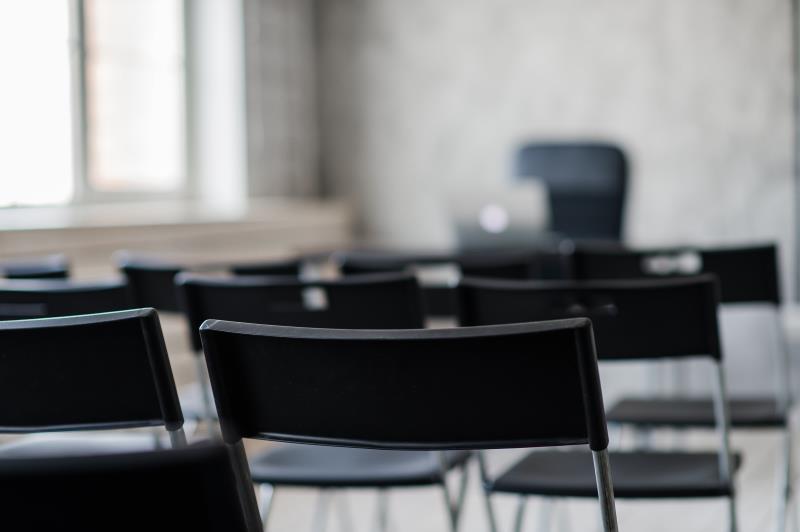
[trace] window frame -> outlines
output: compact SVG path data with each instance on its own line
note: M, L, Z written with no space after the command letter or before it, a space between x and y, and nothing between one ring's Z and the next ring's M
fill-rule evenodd
M193 170L192 129L192 105L189 69L192 61L189 44L192 0L182 0L182 41L184 62L181 71L183 82L184 129L185 133L182 152L185 173L182 185L171 191L105 191L94 189L89 179L89 140L86 23L85 0L69 0L70 36L70 50L72 102L73 136L73 196L69 204L187 199L195 195L197 185Z

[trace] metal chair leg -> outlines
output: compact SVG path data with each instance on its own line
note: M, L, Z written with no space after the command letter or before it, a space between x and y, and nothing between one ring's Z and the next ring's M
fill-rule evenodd
M776 512L776 532L785 532L787 523L787 517L788 507L792 498L792 464L791 455L792 451L791 434L791 428L787 426L782 435L782 460L779 461L777 475L779 480L777 505Z
M490 532L498 532L498 530L495 513L492 505L491 498L491 494L487 489L482 489L485 505L489 527Z
M266 531L268 518L270 513L274 496L274 487L270 484L261 484L258 486L259 496L259 507L263 530Z
M513 528L514 532L521 532L522 530L524 520L524 516L527 500L527 496L521 495L518 499L517 509L516 510Z
M451 532L457 532L466 492L468 477L467 468L466 464L461 467L461 475L458 492L455 499L452 497L447 481L448 464L444 453L440 451L439 455L441 476L441 483L446 510Z
M314 515L312 523L312 530L315 532L324 532L327 522L328 507L330 502L331 494L327 489L320 490Z
M377 520L376 518L377 530L379 532L388 532L389 522L389 501L387 488L382 488L378 490L378 495L376 508Z
M738 532L738 524L736 506L736 496L732 494L729 498L729 528L730 532Z

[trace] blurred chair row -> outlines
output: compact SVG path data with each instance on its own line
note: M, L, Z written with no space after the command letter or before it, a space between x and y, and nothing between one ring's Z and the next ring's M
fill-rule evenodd
M3 497L3 525L33 531L57 529L103 530L123 518L122 530L144 527L148 520L198 531L259 530L259 520L242 441L246 437L317 445L295 447L303 461L292 462L291 447L271 452L274 467L297 479L297 468L315 476L314 466L333 474L327 487L341 485L340 475L355 481L347 486L411 486L442 482L452 527L456 528L463 491L457 500L450 499L442 477L451 465L450 455L468 456L467 449L590 444L596 464L592 484L599 487L604 530L617 530L607 450L608 439L590 322L584 318L554 322L452 330L383 331L297 328L209 320L201 332L226 448L200 446L170 453L116 454L129 448L112 444L49 448L22 440L0 449L0 493ZM0 401L17 406L0 413L2 432L21 434L42 431L75 431L164 426L175 449L187 447L175 386L155 310L143 309L71 317L0 322L0 343L4 346L0 379ZM517 418L518 405L545 405L555 401L560 410ZM58 499L41 512L42 493L56 489ZM461 368L456 383L444 386L456 364ZM259 484L259 462L251 463L252 479ZM486 398L474 392L487 386L496 390ZM386 507L381 508L378 523L386 529ZM270 505L265 500L261 509L264 522Z
M716 312L718 297L714 275L722 281L722 302L759 301L776 310L779 299L776 250L770 246L730 250L660 250L656 252L619 251L575 254L584 279L589 265L605 277L660 277L654 280L624 281L556 282L462 279L457 289L458 315L463 326L589 317L595 325L600 359L648 359L706 357L715 361L716 392L711 399L626 399L609 410L610 421L647 426L717 427L720 437L720 447L713 453L637 451L611 455L616 496L637 498L726 497L730 500L731 530L736 526L732 475L739 459L731 457L727 425L783 429L784 441L778 523L784 519L790 484L788 412L791 406L786 371L782 371L777 397L726 401ZM419 329L423 322L421 297L415 277L390 273L356 276L336 281L304 281L277 276L219 278L195 273L181 273L176 279L190 324L194 348L201 348L196 331L205 319L346 329ZM441 484L452 528L457 527L466 475L457 494L450 493L444 474L453 467L465 468L468 452L428 453L289 446L258 455L251 462L253 480L262 485L263 511L268 509L272 486L290 484L332 488L367 486L382 488L400 485ZM224 436L236 434L300 441L312 441L280 435L303 431L293 424L288 432L257 430L260 419L256 405L287 405L287 415L292 409L292 397L300 383L318 387L317 376L294 381L291 386L267 386L257 361L265 353L240 338L231 350L244 349L234 365L221 357L217 376L209 357L215 398ZM522 494L515 524L521 527L526 495L596 497L595 479L579 454L534 452L499 476L490 476L483 455L479 455L489 516L494 524L489 495L496 492ZM94 296L71 283L44 282L40 290L10 287L0 292L0 304L38 310L40 316L75 312L51 304L47 298L87 303ZM519 386L519 393L531 393L534 377L514 375L505 370L475 387L487 393L477 395L508 394L507 386ZM321 343L311 366L326 369L342 391L355 382L369 382L369 375L337 371ZM494 412L506 427L537 423L526 400ZM310 401L330 418L319 430L341 443L335 416L327 394L309 396L297 407L307 408ZM435 372L444 391L450 390L466 370L457 353ZM452 408L438 410L438 424L459 423L463 415L473 419L475 407L451 402ZM440 361L434 348L415 370L424 373ZM553 399L550 410L556 416L569 407ZM265 329L282 337L292 337L291 329ZM364 428L358 423L339 418L343 428ZM712 276L662 279L708 271ZM425 399L411 396L403 399L404 406ZM398 430L402 425L384 427L376 420L376 426L386 431ZM270 413L288 423L293 417L274 412ZM291 351L293 346L277 344L278 352ZM780 362L785 370L789 360L783 352ZM465 448L491 448L474 443ZM389 414L382 424L395 423ZM356 405L348 405L350 413L358 412ZM206 344L206 357L215 348ZM374 410L363 419L376 418ZM529 379L514 385L514 378ZM470 352L463 344L457 352ZM393 336L382 332L376 339ZM338 352L338 341L329 351Z

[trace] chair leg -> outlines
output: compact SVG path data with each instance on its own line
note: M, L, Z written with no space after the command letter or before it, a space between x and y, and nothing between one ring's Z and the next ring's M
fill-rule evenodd
M495 513L493 507L491 500L491 493L486 489L482 489L487 514L487 518L490 532L498 532L498 530Z
M312 523L312 530L315 532L324 532L327 522L328 507L330 502L331 494L328 489L322 489L319 493L315 511Z
M513 531L516 532L521 532L523 527L524 517L527 500L527 496L521 495L518 499L517 509L515 515Z
M792 467L791 452L792 454L791 428L787 425L782 435L782 459L778 464L779 469L777 473L779 480L776 514L776 532L785 532L786 528L788 507L792 498Z
M459 490L456 496L455 501L451 493L446 479L447 467L442 454L439 455L442 457L442 475L441 484L446 511L451 532L457 532L467 488L468 478L468 470L466 464L461 467L461 475L459 485Z
M736 506L736 495L731 495L728 500L729 512L729 532L738 532L738 526Z
M388 532L389 524L389 497L388 491L385 487L378 490L376 508L376 528L378 532Z
M266 531L268 518L270 513L274 496L274 487L270 484L259 484L258 488L259 494L259 507L263 530Z

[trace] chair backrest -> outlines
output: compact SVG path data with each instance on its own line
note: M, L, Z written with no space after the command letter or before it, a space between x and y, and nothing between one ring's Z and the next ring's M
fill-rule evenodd
M139 257L125 252L116 255L118 267L125 275L131 288L133 302L136 307L151 307L162 311L179 312L181 309L174 283L175 276L186 268L177 264L150 258Z
M524 322L582 316L591 318L597 340L597 352L600 359L640 359L669 357L710 356L718 360L722 357L717 320L717 283L712 275L678 279L581 282L548 282L463 279L459 287L459 319L462 326L470 326Z
M190 328L191 339L196 350L202 350L198 330L204 320L212 319L308 327L382 329L422 328L424 324L421 294L415 277L404 274L382 274L355 276L335 281L300 281L295 278L250 276L223 278L187 273L182 273L177 278Z
M157 314L152 308L81 316L0 322L0 404L8 406L0 410L0 432L17 433L59 430L86 430L152 426L164 426L171 432L182 431L183 419Z
M781 301L777 247L773 244L732 248L699 248L683 247L637 250L579 248L574 252L573 264L575 277L579 279L615 279L648 277L657 278L693 275L700 273L716 274L720 284L720 298L722 303L766 302L779 305Z
M0 277L4 277L10 279L63 279L69 277L69 263L66 256L59 254L37 257L10 259L0 261Z
M495 448L544 446L589 443L594 450L605 450L608 442L590 320L575 319L554 322L462 329L379 331L295 328L208 320L200 330L224 439L232 444L243 438L264 438L284 441L397 449Z
M529 143L520 147L516 154L515 171L517 178L540 178L548 188L551 213L551 229L570 238L620 240L622 235L624 209L628 176L628 166L625 154L618 146L602 143L547 142L543 143Z
M233 451L221 445L203 445L189 448L142 453L93 456L0 460L0 497L3 507L3 526L5 530L40 532L55 530L79 530L85 532L104 532L110 530L190 530L194 532L257 532L261 530L260 520L256 509L246 468L238 467Z
M231 264L228 268L233 275L238 275L245 276L249 275L264 276L293 276L297 277L301 274L304 262L300 259L288 259L290 260L274 261L246 262Z
M64 279L26 279L24 280L10 280L0 282L0 320L28 319L97 313L124 310L134 308L127 283L123 280L94 282L72 281Z

